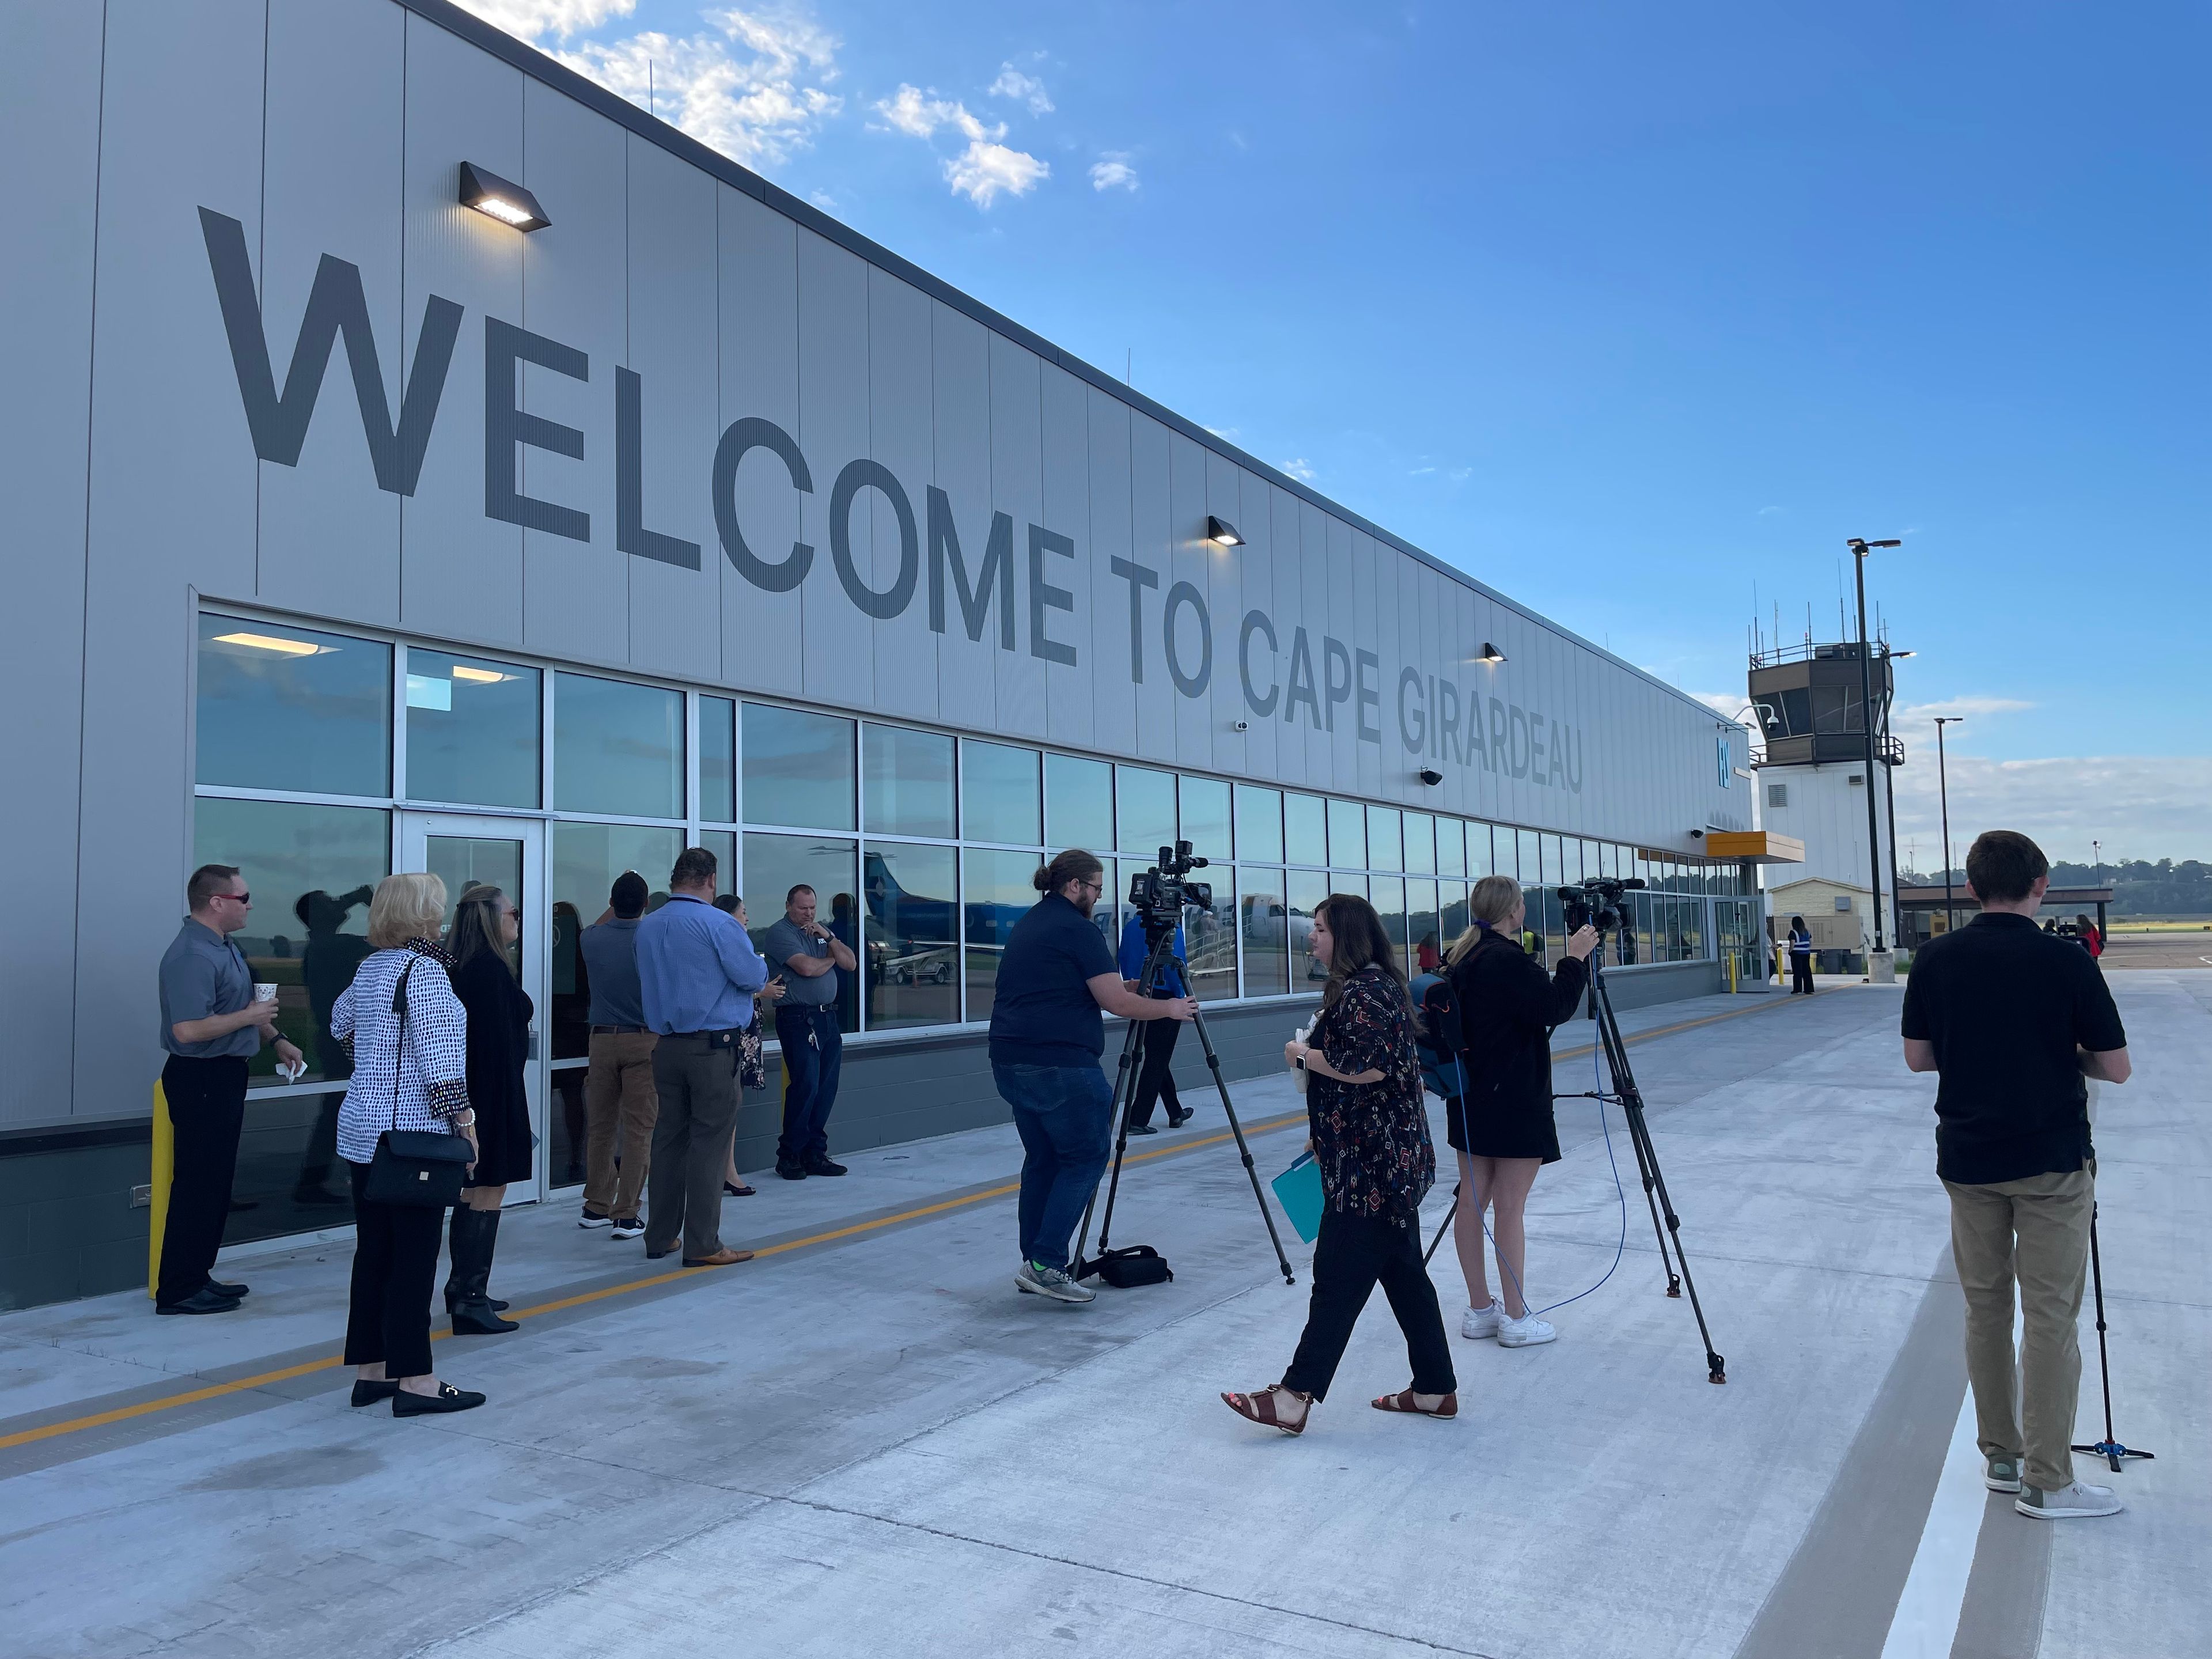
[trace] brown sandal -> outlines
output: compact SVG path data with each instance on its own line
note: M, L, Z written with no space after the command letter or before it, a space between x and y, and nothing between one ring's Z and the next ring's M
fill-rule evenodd
M1277 1383L1254 1395L1224 1392L1219 1397L1237 1414L1255 1423L1275 1428L1286 1435L1296 1436L1302 1434L1310 1419L1313 1396ZM1305 1401L1309 1410L1294 1424L1285 1422L1276 1415L1274 1397L1279 1390Z
M1436 1408L1425 1408L1417 1404L1415 1392L1410 1389L1395 1395L1379 1397L1370 1402L1374 1409L1389 1413L1423 1415L1449 1420L1457 1416L1456 1392L1444 1394Z

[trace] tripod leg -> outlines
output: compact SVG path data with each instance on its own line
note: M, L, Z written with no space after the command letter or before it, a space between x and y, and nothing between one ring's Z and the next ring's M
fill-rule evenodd
M1201 1012L1194 1015L1190 1023L1195 1030L1245 1170L1286 1285L1296 1284L1295 1274L1284 1250L1252 1157L1237 1117Z
M2094 1202L2090 1235L2090 1256L2096 1316L2106 1427L2106 1440L2093 1445L2073 1445L2072 1451L2093 1453L2105 1458L2114 1473L2122 1471L2122 1459L2131 1457L2148 1461L2154 1459L2154 1454L2129 1448L2118 1442L2113 1430L2106 1314L2101 1281L2100 1250L2097 1224L2099 1212Z
M1452 1227L1455 1219L1460 1196L1455 1188L1454 1200L1423 1258L1425 1267L1431 1261L1443 1238Z
M1628 1135L1653 1227L1667 1280L1666 1296L1679 1299L1681 1294L1680 1278L1677 1273L1655 1194L1655 1165L1635 1122L1631 1121ZM1625 1054L1616 1048L1617 1033L1606 1019L1599 1022L1601 1041L1609 1073L1615 1081L1616 1093L1626 1066ZM1596 1002L1593 997L1593 1017L1596 1018Z
M1142 1058L1145 1022L1131 1021L1118 1064L1109 1121L1118 1130L1106 1205L1100 1220L1100 1250L1104 1255L1128 1137L1127 1115L1133 1104L1133 1085ZM1072 1276L1079 1280L1083 1278L1091 1222L1098 1200L1095 1187L1085 1209L1073 1258Z

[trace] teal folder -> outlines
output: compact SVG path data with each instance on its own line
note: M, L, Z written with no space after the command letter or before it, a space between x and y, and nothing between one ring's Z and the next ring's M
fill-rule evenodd
M1312 1243L1316 1239L1325 1202L1321 1176L1312 1152L1309 1150L1270 1183L1285 1215L1303 1242Z

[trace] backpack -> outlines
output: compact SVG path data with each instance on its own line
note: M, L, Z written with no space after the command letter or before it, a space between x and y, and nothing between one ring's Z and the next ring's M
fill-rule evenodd
M1449 980L1438 973L1423 973L1410 981L1408 988L1415 1005L1414 1037L1425 1090L1443 1098L1450 1099L1458 1091L1447 1080L1456 1077L1456 1055L1462 1045L1461 1023L1456 1001Z

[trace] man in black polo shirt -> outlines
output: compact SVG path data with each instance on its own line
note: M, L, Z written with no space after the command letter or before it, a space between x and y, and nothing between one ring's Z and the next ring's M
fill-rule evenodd
M2031 839L1998 830L1979 836L1966 856L1966 878L1982 912L1968 927L1934 940L1916 953L1904 1001L1902 1031L1908 1068L1938 1073L1937 1172L1951 1198L1954 1258L1966 1303L1966 1358L1990 1489L2016 1493L2019 1511L2045 1519L2112 1515L2124 1507L2111 1489L2075 1481L2071 1453L2081 1366L2077 1333L2093 1208L2094 1165L2083 1075L2119 1085L2131 1074L2124 1030L2096 963L2069 940L2040 932L2033 919L2049 883L2049 861ZM2014 1413L2014 1285L2017 1280L2025 1339L2019 1362L2021 1413Z
M1191 1018L1198 1005L1189 997L1155 1000L1138 996L1123 984L1113 954L1091 916L1103 890L1103 866L1088 852L1071 848L1036 871L1032 884L1044 896L1014 924L1000 960L990 1023L989 1048L995 1085L1009 1104L1025 1152L1018 1207L1022 1261L1015 1279L1018 1290L1066 1302L1088 1303L1096 1294L1069 1276L1067 1254L1071 1235L1104 1169L1109 1151L1112 1088L1101 1066L1104 1039L1101 1009L1127 1019Z

